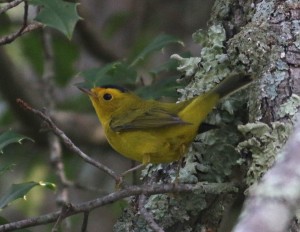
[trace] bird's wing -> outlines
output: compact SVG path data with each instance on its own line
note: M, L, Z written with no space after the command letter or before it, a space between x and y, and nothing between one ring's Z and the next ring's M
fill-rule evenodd
M118 117L113 117L110 123L110 127L113 131L118 132L122 132L132 130L159 128L171 125L190 124L186 122L182 121L180 117L176 113L170 112L166 109L157 107L152 107L146 110L137 108L133 108L122 114L117 116Z

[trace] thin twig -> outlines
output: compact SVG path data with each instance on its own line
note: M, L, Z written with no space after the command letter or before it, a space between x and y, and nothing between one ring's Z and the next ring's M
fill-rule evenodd
M62 186L61 193L60 193L57 201L59 205L64 204L65 204L69 201L68 198L68 194L64 189L69 186L64 183L70 183L65 174L64 167L64 165L61 158L62 152L61 145L59 141L57 136L56 136L52 134L48 136L48 140L50 148L50 161L56 174L57 175Z
M88 220L89 216L89 212L87 211L88 212L84 212L84 217L81 229L81 232L86 232L87 230Z
M5 5L4 7L0 8L0 14L4 13L5 12L14 7L15 7L24 1L25 0L17 0L10 2Z
M104 195L102 194L107 194L108 192L101 190L98 188L90 186L86 186L76 182L70 181L70 180L66 178L62 178L61 176L61 181L62 185L66 187L71 188L87 191L98 193Z
M79 156L88 163L94 166L103 171L107 174L113 178L118 182L119 181L119 177L117 176L113 170L91 158L79 149L65 134L65 133L56 126L50 117L45 114L41 111L33 108L27 103L20 99L17 99L17 103L25 109L30 111L39 117L46 122L51 129L63 142L69 149Z
M164 232L164 231L155 221L152 214L151 214L147 211L145 207L146 201L146 196L143 194L142 193L139 197L139 201L138 206L139 204L139 210L141 214L151 228L156 232Z
M23 24L21 28L20 29L19 34L21 34L27 26L28 24L28 4L27 0L24 0L24 11L23 20Z
M51 32L49 29L45 28L42 31L42 39L44 58L44 69L42 77L42 82L44 91L43 92L45 102L46 100L46 105L50 112L54 109L55 105L55 103L53 99L53 93L54 83L53 81L55 73L54 70L54 58L53 45Z
M16 32L10 35L6 36L5 36L2 38L0 38L0 45L5 44L11 43L12 42L17 38L24 34L25 33L30 31L34 29L36 29L36 27L34 27L31 23L31 27L29 24L28 26L28 4L27 0L24 0L24 8L23 23L21 28ZM40 28L42 24L33 24L35 25L39 25Z
M1 38L0 39L0 45L8 44L12 42L20 36L26 33L30 32L39 28L43 27L43 24L39 23L33 23L28 25L21 31L22 32L18 31L13 33L9 35L5 36Z
M16 229L26 228L39 225L48 224L56 221L60 217L68 217L72 215L93 210L94 209L117 201L124 198L128 197L142 194L146 195L150 195L173 192L174 193L193 192L197 192L197 194L217 194L233 192L237 192L238 190L233 183L212 183L202 182L204 183L190 184L169 184L161 185L157 184L140 186L130 186L125 189L111 193L103 197L99 198L89 201L77 204L72 205L69 210L66 214L61 214L62 210L43 215L37 217L9 223L0 226L0 232L12 231Z
M47 108L49 109L50 113L54 110L55 104L53 93L54 85L54 57L52 38L51 31L46 28L44 28L42 35L43 46L44 58L44 69L42 77L43 87L43 96L46 103ZM69 202L69 191L66 185L62 184L65 182L68 182L65 172L64 164L62 160L62 151L61 144L58 137L52 133L48 135L48 141L50 153L50 161L55 172L58 177L60 184L61 184L58 189L57 200L56 199L57 205L65 207ZM70 230L71 224L69 220L64 221L66 231Z
M68 204L63 205L62 209L61 210L60 214L56 221L56 222L53 227L51 231L52 232L56 232L58 231L58 227L64 218L66 218L66 215L68 215L68 212L72 209L72 205L68 203Z
M70 181L66 181L68 182L63 182L63 186L64 185L68 187L74 188L87 191L93 192L101 194L107 194L107 192L91 186L86 186L79 183L74 182Z

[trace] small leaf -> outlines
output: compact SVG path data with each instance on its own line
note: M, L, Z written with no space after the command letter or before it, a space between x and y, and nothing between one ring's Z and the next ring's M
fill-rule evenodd
M44 65L43 59L44 57L42 40L40 38L40 32L38 31L34 31L31 33L29 33L20 40L21 47L23 54L26 54L26 58L27 62L30 62L30 64L34 70L35 71L40 75L42 75L44 69L43 68L43 63Z
M12 143L20 143L23 141L21 140L27 139L31 141L34 141L31 138L21 135L11 131L8 131L1 134L0 135L0 152L3 153L3 151L2 151L4 147Z
M12 170L15 165L16 164L10 164L3 167L0 167L0 176L7 172Z
M163 48L167 45L174 43L178 43L182 45L184 43L175 37L168 35L159 35L147 46L144 48L132 62L130 65L130 66L134 66L135 65L140 61L144 59L150 54L155 51L159 50Z
M7 192L1 197L0 202L0 209L2 209L12 202L20 198L26 199L26 195L33 187L38 186L46 187L51 189L50 186L50 185L55 186L55 185L48 182L39 182L41 183L33 182L28 182L24 183L18 184L13 184Z
M149 73L155 76L156 76L162 72L177 71L178 71L179 61L177 59L173 59L171 58L166 62L161 64L157 67L149 71ZM180 57L184 58L188 58L191 57L191 53L189 52L185 52L180 54Z
M55 76L54 78L56 83L60 86L66 86L74 75L75 69L74 63L78 60L79 52L79 47L69 41L69 40L62 36L57 36L59 37L55 37L55 39L53 42L53 48L55 56L54 62L54 66Z
M165 78L158 81L150 86L146 86L138 89L136 93L143 98L150 99L158 99L162 97L178 98L178 96L177 89L183 86L183 83L177 83L176 81L176 77L168 77L170 78Z
M137 75L136 71L129 67L128 66L128 65L121 62L114 62L99 68L95 68L87 70L84 71L79 74L83 76L86 82L89 83L90 87L94 86L98 86L112 84L124 86L132 86L135 84Z
M49 189L54 191L55 189L56 191L56 185L55 184L50 182L46 182L40 181L39 184L40 186L45 187Z
M102 31L104 36L107 38L112 38L116 33L117 32L124 28L130 19L131 15L132 16L130 12L126 11L117 11L117 12L113 14L107 19L103 29Z
M168 61L149 71L152 75L156 76L162 72L175 71L176 71L176 70L178 66L178 61L173 59L169 59Z
M42 7L35 20L44 24L50 27L52 27L60 31L64 34L71 40L75 26L77 22L80 18L77 13L77 3L73 3L67 2L60 0L29 0L30 3L35 5L42 6Z
M0 217L0 225L2 225L8 223L9 221L2 217Z
M0 200L0 209L2 209L8 205L11 202L17 199L22 198L34 187L38 185L38 183L34 182L26 182L28 183L17 184L13 184L7 193L2 196Z

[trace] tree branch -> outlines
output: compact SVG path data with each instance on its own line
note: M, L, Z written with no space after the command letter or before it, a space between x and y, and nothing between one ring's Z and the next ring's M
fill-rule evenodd
M78 148L66 135L63 131L58 128L52 120L51 118L41 111L37 110L33 108L28 104L22 100L21 99L17 99L17 103L25 109L33 113L39 117L47 123L49 127L63 142L69 149L79 156L88 163L94 166L108 174L108 175L112 177L117 181L119 181L119 177L115 174L115 172L106 166L95 160L94 160L87 155Z
M24 1L25 0L17 0L13 1L5 5L4 7L0 8L0 14L1 14L5 12L14 7L15 7Z
M24 3L24 8L23 23L21 28L16 32L10 35L6 36L2 38L0 38L0 45L6 44L10 43L20 36L27 32L35 29L39 27L41 27L42 24L32 24L28 25L28 2L25 0ZM7 4L9 5L8 7L10 7L10 5L12 3ZM19 2L16 2L16 4L19 4ZM14 5L11 6L14 7ZM40 26L36 27L38 25ZM32 25L37 25L35 26Z
M30 32L37 29L42 27L44 25L40 23L32 23L28 25L24 27L23 27L18 31L9 35L5 36L1 38L0 39L0 45L2 45L7 44L12 42L19 37L24 34L28 32Z
M5 224L0 226L0 231L4 232L24 228L56 222L58 218L62 219L70 216L76 214L93 210L94 209L114 202L121 199L128 197L142 194L146 195L150 195L173 192L174 193L195 192L198 194L204 193L207 194L218 194L232 192L236 192L237 188L231 183L213 183L201 182L194 185L190 184L171 184L159 185L159 184L139 186L130 186L123 190L111 193L103 197L97 198L93 200L77 204L72 205L68 205L68 210L64 209L64 211L62 214L62 210L32 218Z
M84 217L83 222L81 228L81 232L86 232L87 230L88 221L89 217L89 212L84 212Z
M248 232L253 231L276 232L281 232L288 231L289 224L296 211L299 207L300 197L300 174L299 170L300 160L299 152L300 148L300 121L298 121L293 134L287 142L284 152L281 156L276 164L267 172L258 186L251 191L239 222L233 232Z
M21 70L14 62L8 54L0 46L0 61L1 67L0 90L1 94L20 123L16 125L14 129L29 136L34 138L36 141L45 143L47 138L39 133L41 122L38 117L32 117L32 113L21 109L17 103L16 105L16 99L20 98L28 102L36 108L41 108L44 106L44 102L41 96L43 93L38 83L38 78L33 75L28 75ZM75 141L79 142L83 144L85 143L90 145L107 146L106 138L97 118L95 114L87 114L76 112L54 110L56 111L51 111L51 116L56 125L60 128ZM70 94L71 90L57 89L58 94L67 93L71 95L67 98L74 97L74 94ZM78 125L78 127L74 127L73 125ZM79 129L81 133L77 133Z
M152 229L156 232L164 232L164 231L155 221L152 214L148 212L145 208L146 200L146 196L143 194L139 196L139 210L141 214L147 222L151 228Z
M54 100L53 94L54 84L54 55L52 39L51 31L46 28L44 28L42 32L43 49L44 57L44 68L41 81L42 79L43 87L42 85L43 93L43 97L46 103L47 108L52 112L56 104ZM52 167L58 178L60 185L58 188L58 192L56 200L57 205L63 207L69 203L69 191L68 186L63 184L71 182L67 178L65 174L65 169L64 164L62 158L62 147L58 137L52 133L48 134L49 154ZM69 219L64 221L66 231L70 231L70 223ZM55 225L52 231L57 231ZM57 221L56 225L60 225L60 221Z

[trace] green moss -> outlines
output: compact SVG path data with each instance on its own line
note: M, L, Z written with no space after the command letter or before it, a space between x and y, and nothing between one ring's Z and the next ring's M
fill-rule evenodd
M230 13L230 8L231 0L219 0L221 1L216 1L213 8L212 13L212 17L210 18L215 18L222 19L227 17Z
M178 68L179 71L183 72L186 77L194 77L193 81L184 89L177 90L182 94L182 98L180 100L188 99L195 95L198 95L210 89L218 83L227 76L231 74L232 70L230 69L231 65L229 61L226 53L224 53L224 45L226 38L226 34L225 30L221 24L214 24L206 31L200 30L193 34L194 40L202 46L200 57L183 58L176 54L170 57L177 60L178 60L180 64Z
M282 118L286 116L293 116L299 111L300 103L300 97L298 95L294 94L292 94L290 98L283 104L280 106L278 114L280 118L281 117Z
M195 183L200 178L196 176L201 172L200 179L208 181L223 181L231 174L231 170L239 157L234 145L239 142L240 137L235 125L241 123L244 116L241 112L237 113L237 109L243 109L245 102L244 94L238 93L225 100L220 105L217 111L214 111L208 118L208 122L217 125L223 125L220 129L200 135L197 139L199 142L193 144L193 149L190 150L186 157L185 167L180 169L179 179L183 182ZM211 89L223 79L235 72L244 71L245 65L236 65L240 61L240 57L231 54L230 58L226 53L225 45L226 39L226 34L225 30L221 24L213 24L207 31L199 30L193 34L193 39L202 46L200 57L183 58L178 55L173 55L172 58L177 59L181 65L177 68L188 77L193 77L193 79L187 87L177 90L182 94L181 101L203 93ZM232 43L240 43L232 40ZM270 48L268 46L264 51ZM239 68L237 69L233 68L234 66Z
M191 218L196 216L202 210L206 207L206 202L203 194L182 194L178 195L170 194L159 194L150 196L147 203L145 207L149 213L153 214L153 219L163 228L181 227L181 231L193 231L193 228L187 222L191 220ZM134 209L131 209L124 212L123 216L114 227L114 231L152 231L149 227L147 223L144 219L139 213L134 211ZM130 220L126 219L127 217L134 218L134 220ZM136 230L132 230L133 227Z
M269 28L268 24L249 23L243 29L240 33L236 34L233 38L228 41L228 54L231 59L233 64L238 67L245 71L259 73L263 71L267 64L269 60L268 54L272 51L271 44L274 39L274 36L272 32Z
M198 68L198 64L201 62L201 58L199 57L184 58L177 54L175 54L170 57L173 59L174 59L178 60L181 64L177 69L180 71L184 72L186 77L190 77L194 75Z
M196 175L197 170L206 171L207 171L209 167L208 167L203 164L197 162L196 163L194 158L196 154L195 151L190 148L189 152L186 155L185 166L182 168L180 168L179 175L178 179L179 179L180 182L185 183L197 183L198 181L198 179ZM174 182L176 175L175 175L171 177Z
M249 186L258 181L262 176L274 163L277 155L281 150L291 132L292 125L291 123L273 122L270 126L264 123L259 122L255 123L248 123L248 124L237 127L246 138L246 140L238 144L237 150L242 153L250 153L252 158L245 180L246 184ZM238 162L242 163L247 160L241 158Z
M267 21L270 16L274 11L275 4L274 1L264 0L258 3L257 3L256 7L256 11L254 15L253 16L252 21L257 22L263 22Z
M200 162L201 168L201 172L199 173L195 171L189 175L196 175L197 173L198 180L213 182L224 182L231 175L232 167L236 165L236 162L239 157L239 155L234 146L239 140L239 135L232 124L232 126L225 126L224 128L220 129L198 136L198 142L193 145L194 149L193 157L195 157L190 164L188 159L186 167L197 164L197 170L199 170L198 166Z

